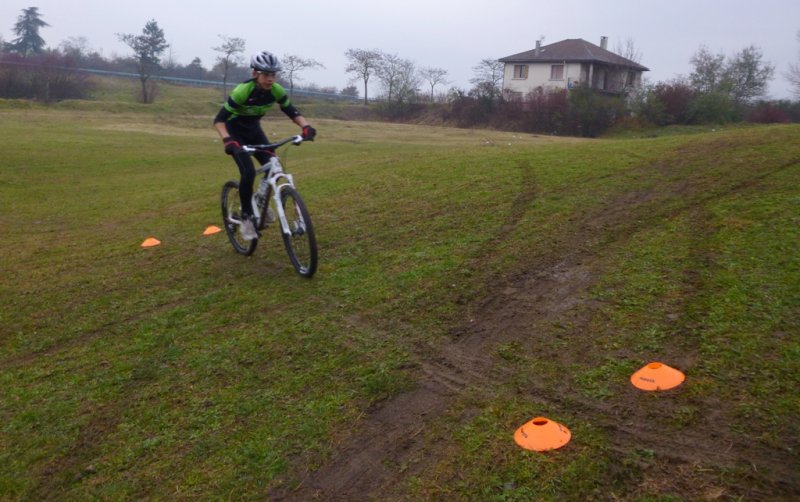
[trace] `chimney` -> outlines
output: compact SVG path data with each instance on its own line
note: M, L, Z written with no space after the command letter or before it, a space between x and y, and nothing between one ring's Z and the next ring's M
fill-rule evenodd
M541 40L537 40L536 43L535 52L535 56L537 56L540 54L541 50Z
M601 36L600 47L607 50L608 37L606 36Z

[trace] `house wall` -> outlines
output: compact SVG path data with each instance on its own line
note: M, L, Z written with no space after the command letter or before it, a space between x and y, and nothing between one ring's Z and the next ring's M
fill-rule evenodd
M528 63L528 77L524 79L514 77L514 64L506 63L504 67L504 77L503 90L523 97L541 86L544 90L567 89L570 84L574 86L583 83L589 83L591 78L591 88L601 89L613 92L621 92L625 86L628 70L616 71L604 65L595 65L575 63L565 65L564 78L559 80L550 80L551 68L554 63ZM641 86L641 72L635 72L634 87Z
M551 65L559 63L545 63L527 64L528 68L528 76L526 79L514 78L514 70L515 64L506 63L504 69L504 90L516 93L520 93L524 96L541 86L545 90L562 89L566 89L570 81L574 84L587 80L587 76L582 74L581 64L569 63L564 64L564 79L551 80Z

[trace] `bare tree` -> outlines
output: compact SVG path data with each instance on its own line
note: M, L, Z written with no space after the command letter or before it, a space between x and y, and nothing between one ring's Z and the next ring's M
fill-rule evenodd
M763 60L763 55L760 49L752 45L743 49L727 60L723 54L712 55L706 47L701 47L690 61L694 66L694 70L690 76L691 85L697 91L703 93L720 93L726 95L736 104L743 104L765 94L769 80L773 77L775 67L768 62Z
M408 103L413 101L417 95L420 84L420 79L414 63L410 60L401 60L396 80L395 101L399 103Z
M722 79L725 63L725 56L722 54L712 54L707 47L701 46L699 50L693 55L689 62L695 67L689 78L692 86L697 92L705 93L717 91L722 84Z
M325 68L323 64L313 59L305 58L296 55L288 54L284 54L282 59L283 73L287 76L289 83L289 91L290 97L293 97L294 80L300 80L296 75L301 71L307 69L320 68L324 69Z
M99 51L90 48L88 38L81 36L76 37L70 37L63 41L59 45L59 49L66 59L66 65L73 64L89 67L96 67L100 68L104 67L107 61Z
M758 47L752 45L743 49L730 59L725 69L724 80L728 83L730 95L734 102L738 104L747 103L766 94L768 82L773 78L775 67L768 62L763 60L763 54Z
M407 68L408 61L401 58L396 54L387 54L383 53L382 57L376 73L378 78L382 84L387 93L387 100L391 101L394 94L398 86L403 73Z
M242 60L242 54L245 49L245 42L243 39L220 34L218 36L222 41L222 45L211 48L220 54L217 58L217 62L222 70L223 80L223 98L227 96L227 82L230 69Z
M793 89L794 96L800 99L800 51L798 51L798 62L794 63L790 63L788 72L784 75L789 81ZM798 30L796 37L798 42L800 42L800 30Z
M448 71L440 68L426 67L421 69L419 74L421 78L429 84L431 89L430 96L431 103L434 101L434 90L435 86L440 84L445 85L450 82L446 78L448 74Z
M161 59L160 66L165 72L165 74L172 74L180 65L176 57L173 52L173 48L170 44L167 48L165 57Z
M148 79L160 68L160 57L169 45L166 41L163 30L158 25L156 21L152 19L146 23L141 35L125 34L117 34L118 38L133 50L138 64L138 69L142 90L142 102L146 104L152 102L154 98L154 88L148 93Z
M364 83L364 105L368 104L368 82L371 76L377 71L382 59L382 53L377 50L349 49L345 54L349 62L348 66L345 69L346 73L350 73L354 74L356 79L361 79Z
M618 41L615 47L615 53L627 59L636 63L640 63L643 56L641 51L637 48L634 40L629 36L624 42Z
M478 65L473 68L476 76L469 81L475 86L472 91L480 97L487 98L492 101L501 94L500 87L503 78L504 64L497 59L487 58L480 61Z
M70 37L59 44L59 48L64 55L79 61L83 59L88 55L90 51L87 38L82 36L77 37Z

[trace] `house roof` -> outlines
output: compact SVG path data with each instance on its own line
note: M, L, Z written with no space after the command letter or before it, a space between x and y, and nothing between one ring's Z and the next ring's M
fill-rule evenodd
M502 58L498 60L505 63L522 62L534 63L561 62L600 63L626 67L642 71L649 71L649 68L581 39L567 39L551 44L542 46L538 52L534 49Z

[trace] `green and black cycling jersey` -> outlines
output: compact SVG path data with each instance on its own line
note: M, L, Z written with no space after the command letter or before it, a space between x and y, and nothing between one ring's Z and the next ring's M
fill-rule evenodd
M214 122L227 122L235 120L243 124L250 123L257 123L276 102L285 115L293 119L301 114L291 102L284 88L275 82L268 91L260 89L254 77L236 86L229 95L227 102L223 105L215 118Z

